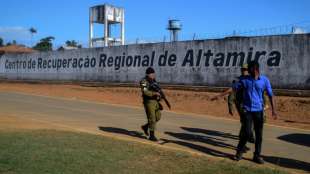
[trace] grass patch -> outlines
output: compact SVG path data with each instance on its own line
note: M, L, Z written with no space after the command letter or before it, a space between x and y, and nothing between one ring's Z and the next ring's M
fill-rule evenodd
M48 130L19 130L17 131L0 131L0 173L9 174L21 173L26 174L41 174L48 173L63 174L72 173L76 174L117 173L146 173L150 174L167 173L185 173L218 174L281 174L285 172L266 168L254 168L247 166L241 165L225 160L211 160L206 157L193 155L184 152L168 150L152 146L143 145L143 144L119 140L91 134Z

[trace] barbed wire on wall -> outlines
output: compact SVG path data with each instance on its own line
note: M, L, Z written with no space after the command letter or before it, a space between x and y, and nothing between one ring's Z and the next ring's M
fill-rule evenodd
M309 33L310 31L310 21L304 21L306 22L302 22L284 25L275 26L266 28L252 29L241 31L239 31L235 30L230 33L227 33L219 35L211 35L206 37L206 38L211 39L221 38L235 36L259 36L274 35L293 34Z
M310 33L310 21L305 21L301 22L295 23L290 24L274 26L265 28L261 28L241 30L234 30L224 33L185 33L180 30L179 37L179 41L190 40L195 40L216 39L220 39L228 37L252 37L257 36L278 35L291 34ZM170 42L170 37L167 31L166 35L153 37L139 37L125 40L125 45L134 44L157 43L164 42ZM29 38L22 38L17 41L19 43L17 44L31 45ZM88 48L88 41L82 40L75 40L80 44L81 44L83 48ZM56 49L66 44L57 42L53 44L53 48ZM40 40L31 40L37 42Z
M180 33L180 41L185 40L194 40L215 39L219 39L229 37L239 37L237 36L244 37L264 36L271 35L278 35L293 34L310 33L310 21L304 21L302 22L294 23L285 25L281 25L265 28L252 29L242 30L234 30L230 32L222 33L209 34L205 33L201 34L196 33L188 34L182 34L182 30ZM165 42L169 42L169 36L165 36L161 37L153 38L141 37L137 38L134 40L129 40L125 43L127 44L135 44L150 43Z

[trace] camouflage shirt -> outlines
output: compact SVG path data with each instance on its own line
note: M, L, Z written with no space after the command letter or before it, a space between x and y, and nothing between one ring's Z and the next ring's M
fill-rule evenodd
M150 84L151 82L146 78L148 77L144 77L140 82L140 86L142 94L143 102L147 101L148 100L157 100L157 96L154 94L157 93L150 88Z

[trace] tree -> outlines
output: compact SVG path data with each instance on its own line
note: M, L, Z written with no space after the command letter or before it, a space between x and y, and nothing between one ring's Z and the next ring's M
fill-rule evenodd
M17 41L15 40L13 40L12 43L12 45L17 45Z
M41 39L39 43L38 43L33 47L35 50L42 51L51 51L53 47L52 40L56 39L52 36L48 36L50 37L43 38Z
M71 40L67 40L66 42L66 46L73 47L78 47L78 44L77 46L78 43L74 40L69 41Z
M33 35L37 33L37 30L35 28L31 27L29 30L29 31L31 34L31 46L33 46Z
M2 47L4 43L3 39L0 37L0 47Z

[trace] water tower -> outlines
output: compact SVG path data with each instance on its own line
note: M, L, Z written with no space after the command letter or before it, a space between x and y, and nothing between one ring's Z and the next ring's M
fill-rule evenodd
M89 22L89 48L93 47L96 43L101 43L100 45L106 46L117 45L124 45L125 40L124 36L125 32L124 25L124 9L122 8L111 6L113 5L103 4L105 5L101 5L90 7ZM101 24L105 25L104 26L104 35L103 37L95 38L94 37L93 29L94 23ZM113 25L120 25L120 37L116 38L111 35L111 30Z
M178 41L178 33L181 29L182 28L180 20L169 20L168 23L168 28L167 28L170 32L170 41Z

